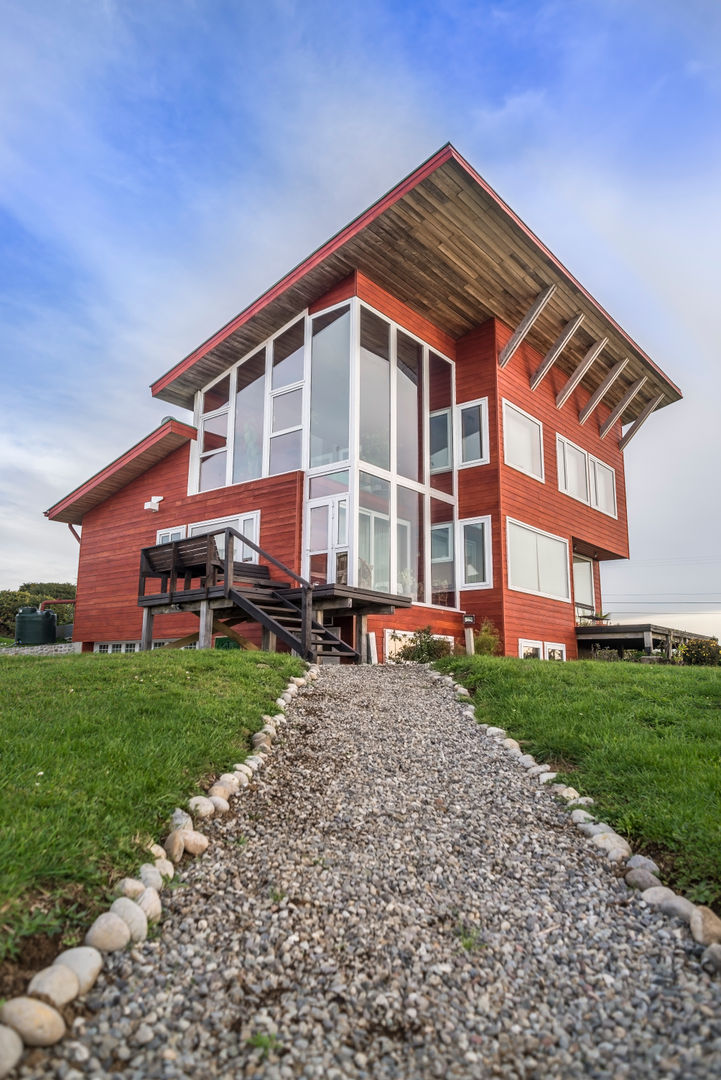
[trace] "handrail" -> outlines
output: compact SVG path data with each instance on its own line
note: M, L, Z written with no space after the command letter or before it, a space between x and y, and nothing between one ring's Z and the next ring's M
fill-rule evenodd
M198 536L214 536L220 533L225 533L227 539L230 534L261 555L271 563L305 588L314 588L313 584L304 578L297 574L284 564L241 533L231 527L224 527L207 532L203 534L195 534ZM226 551L229 550L226 543Z

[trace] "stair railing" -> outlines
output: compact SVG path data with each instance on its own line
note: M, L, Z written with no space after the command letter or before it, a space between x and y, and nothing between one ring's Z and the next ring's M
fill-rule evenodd
M233 556L236 539L260 555L268 562L301 586L301 647L304 660L312 657L312 591L314 586L311 582L299 575L247 537L231 527L226 527L207 532L208 539L222 533L225 537L224 570L224 596L228 596L233 583L234 563Z

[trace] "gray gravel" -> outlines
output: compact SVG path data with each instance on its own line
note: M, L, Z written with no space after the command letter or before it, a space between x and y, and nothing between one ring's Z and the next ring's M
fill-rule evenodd
M324 668L315 687L297 694L268 764L222 819L203 824L211 840L209 851L178 874L181 887L168 891L161 935L111 959L89 997L90 1015L77 1021L72 1037L18 1070L22 1078L267 1078L582 1077L718 1077L721 1072L721 982L700 968L701 951L683 924L647 907L575 828L553 795L462 713L450 686L433 684L424 668Z

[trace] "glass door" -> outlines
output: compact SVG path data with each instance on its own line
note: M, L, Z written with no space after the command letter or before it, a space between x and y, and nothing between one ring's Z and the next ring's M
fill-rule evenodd
M316 499L309 501L307 509L306 528L306 561L308 569L308 577L313 584L333 583L348 584L348 495L344 494Z

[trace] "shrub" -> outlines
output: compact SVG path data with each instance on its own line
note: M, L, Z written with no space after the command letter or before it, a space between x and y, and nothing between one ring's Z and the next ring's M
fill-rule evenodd
M397 655L397 659L426 663L450 655L451 651L450 643L446 640L433 637L430 625L416 631L405 645L399 649Z
M474 636L474 645L476 655L483 655L492 656L497 655L500 651L500 636L492 621L486 618L482 622L479 630Z
M678 652L683 664L688 665L716 666L721 663L721 649L717 639L697 639L693 638L680 646Z

